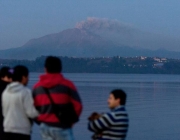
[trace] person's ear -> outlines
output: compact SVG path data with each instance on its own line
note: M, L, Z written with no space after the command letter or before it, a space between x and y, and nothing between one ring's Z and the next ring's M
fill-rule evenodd
M25 76L22 76L22 78L21 83L24 84L25 82Z
M28 81L28 76L22 76L22 81L20 82L24 85L27 85Z
M116 99L118 100L120 106L121 102L120 98Z

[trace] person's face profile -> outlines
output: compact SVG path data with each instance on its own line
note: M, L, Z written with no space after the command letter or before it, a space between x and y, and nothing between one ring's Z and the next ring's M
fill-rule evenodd
M107 102L108 102L108 107L111 109L113 109L120 105L120 99L115 99L114 95L112 94L110 94Z
M12 82L12 78L7 76L4 77L0 79L4 80L2 81L8 82Z

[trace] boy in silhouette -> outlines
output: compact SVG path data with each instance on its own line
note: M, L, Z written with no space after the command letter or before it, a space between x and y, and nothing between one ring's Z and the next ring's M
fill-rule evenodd
M12 73L10 67L2 67L0 71L0 140L3 140L4 133L3 126L3 122L2 107L2 103L1 101L2 97L2 93L6 87L12 80Z
M28 82L28 73L29 75L28 69L24 66L16 66L14 69L12 77L13 82L9 84L3 92L2 97L2 105L4 120L3 124L4 128L4 139L7 140L15 140L13 139L22 140L30 140L30 137L32 124L30 120L38 116L38 112L36 110L34 106L32 95L32 92L26 86Z

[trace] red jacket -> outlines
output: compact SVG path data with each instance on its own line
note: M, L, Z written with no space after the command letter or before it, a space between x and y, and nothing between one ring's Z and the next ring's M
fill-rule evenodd
M58 105L60 109L64 106L70 103L72 103L76 112L77 116L80 116L82 110L82 106L80 97L79 96L76 88L72 82L64 78L62 74L56 73L58 74L48 74L50 73L42 75L41 74L39 82L34 86L33 93L34 103L36 108L39 112L40 114L38 118L37 117L37 121L42 122L43 122L52 126L59 126L60 123L59 120L53 112L52 108L51 103L43 87L48 88L50 93L51 98L52 98L54 103Z

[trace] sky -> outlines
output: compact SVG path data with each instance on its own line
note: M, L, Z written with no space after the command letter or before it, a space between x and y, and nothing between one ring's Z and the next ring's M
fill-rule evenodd
M65 29L72 28L79 22L87 19L88 17L105 18L112 20L117 20L123 23L128 24L136 28L141 30L150 32L160 34L174 38L180 38L180 20L179 16L180 10L180 0L112 0L114 1L106 0L16 0L0 0L0 49L5 49L15 47L19 47L23 45L31 39L40 37L48 34L55 33L59 32Z

